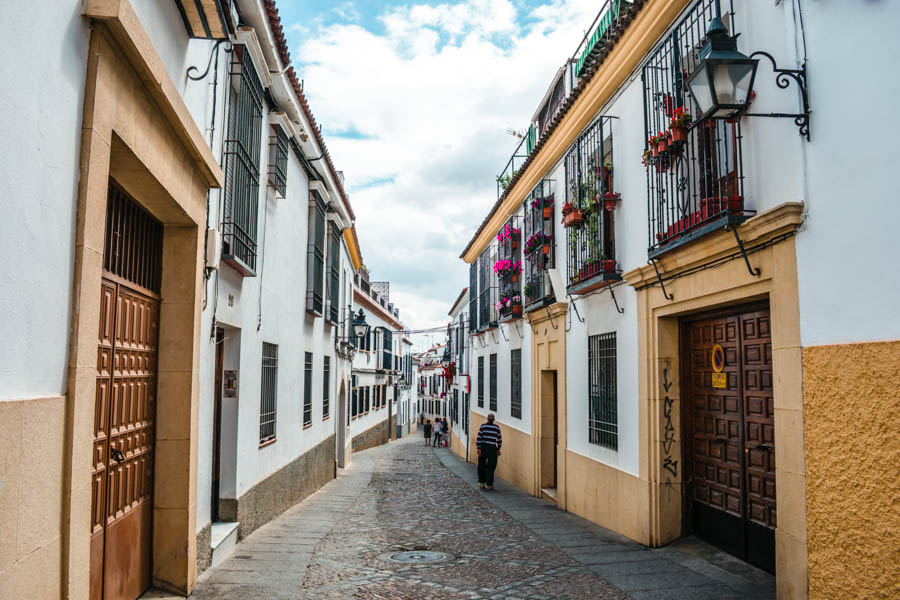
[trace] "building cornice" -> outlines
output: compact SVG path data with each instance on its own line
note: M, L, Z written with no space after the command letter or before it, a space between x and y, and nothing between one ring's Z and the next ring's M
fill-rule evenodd
M379 317L388 322L399 330L403 330L404 326L382 307L372 299L361 291L354 287L354 297L359 303L364 305L371 310L376 312Z

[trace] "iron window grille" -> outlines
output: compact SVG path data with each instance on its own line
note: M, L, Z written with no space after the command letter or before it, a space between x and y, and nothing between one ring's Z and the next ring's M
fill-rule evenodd
M602 116L579 136L565 158L567 205L564 210L572 210L563 218L570 219L567 229L567 241L568 291L573 294L582 294L594 290L611 281L621 280L621 275L616 264L614 214L614 186L612 168L613 142L610 124L612 117Z
M365 413L370 412L371 406L371 386L367 386L365 389Z
M351 418L356 418L359 413L359 403L360 397L358 383L358 377L352 374L351 379L352 398L351 403Z
M328 267L329 282L328 285L328 310L326 314L327 320L334 324L339 323L341 305L340 284L340 262L341 240L341 233L338 227L331 221L329 228Z
M326 215L325 204L318 192L314 190L310 192L312 197L311 201L309 223L309 236L307 256L307 296L306 311L318 316L323 316L324 302L324 260L326 225Z
M323 376L323 420L328 418L330 415L330 359L329 355L324 357Z
M478 314L478 301L479 297L478 293L479 273L479 260L477 260L470 265L469 274L469 304L470 326L470 332L475 332L479 331Z
M385 370L391 370L392 362L392 349L393 339L392 332L386 328L381 328L382 336L382 358L381 367Z
M163 224L152 216L135 201L114 181L110 178L108 190L108 200L106 218L105 241L103 256L103 269L156 294L160 293L161 281L163 236Z
M489 360L490 376L489 374L490 384L489 410L495 413L498 409L497 406L497 354L495 353L490 355Z
M223 236L222 259L244 276L251 276L255 274L257 252L257 231L262 123L263 89L252 62L249 51L242 45L235 45L230 68L230 93L227 135L225 142L225 190L222 228Z
M276 435L277 380L278 346L274 344L263 342L262 349L260 409L260 423L259 440L260 444L275 439Z
M661 153L659 144L652 148L648 138L670 131L670 120L680 108L695 116L699 111L687 87L688 77L699 65L699 52L705 38L709 23L716 14L717 0L699 0L671 31L649 58L642 69L645 128L649 156L646 160L648 188L648 255L653 258L713 231L736 225L747 219L752 213L744 208L742 157L742 137L740 120L708 119L694 122L684 133L684 140L676 140L672 129L671 143ZM725 19L726 27L734 31L734 6L731 2L730 18Z
M617 434L617 387L616 332L589 336L589 442L614 450L618 449Z
M565 72L564 71L559 74L557 81L553 84L553 88L547 101L540 110L537 121L538 125L538 138L542 137L555 117L559 113L566 98Z
M518 419L522 419L522 384L521 361L521 349L515 349L510 352L511 368L511 405L510 403L511 416Z
M312 421L312 384L313 362L313 355L309 352L305 352L304 388L303 419L303 427L311 425Z
M470 395L466 392L463 392L463 429L467 437L469 432Z
M553 302L554 298L548 270L555 267L554 212L555 198L555 180L544 179L533 189L525 201L524 208L523 259L524 278L523 299L526 312L541 308Z
M458 322L458 356L456 370L458 373L463 374L468 373L466 357L467 336L466 335L466 315L463 313L459 315Z
M477 390L478 394L477 401L478 408L484 408L484 357L479 355L477 365Z
M497 261L497 245L491 244L481 255L478 260L479 280L479 308L479 332L497 326L497 295L496 278L493 272L493 266Z
M288 151L289 145L288 138L283 128L279 125L271 125L271 133L269 139L269 162L268 169L269 183L277 192L282 199L286 196L287 169Z
M499 321L503 322L512 320L521 317L522 311L521 281L522 277L522 243L521 226L518 216L514 215L510 217L501 229L497 236L497 252L498 260L491 268L496 272L499 285L498 301L496 307Z

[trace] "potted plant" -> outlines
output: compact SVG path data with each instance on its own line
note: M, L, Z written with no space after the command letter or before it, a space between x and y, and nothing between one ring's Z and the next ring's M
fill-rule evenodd
M670 129L672 136L672 140L674 143L687 141L687 129L691 125L693 118L691 114L686 112L685 107L679 107L674 112L670 121Z
M511 300L511 304L512 312L514 316L521 316L522 312L522 299L520 295L514 295Z
M570 202L565 202L562 207L562 215L566 215L573 211L575 208L574 204Z
M537 285L534 281L530 281L524 286L523 291L524 295L528 298L534 298L537 292Z
M581 225L584 219L582 210L573 208L567 213L564 213L563 221L563 225L567 228L569 227Z
M616 273L616 260L612 259L604 259L602 262L602 271L605 273Z
M621 194L617 192L606 191L604 195L603 200L605 210L610 211L614 210L618 205L621 200Z
M532 208L543 208L543 218L548 219L552 218L552 212L554 200L554 196L551 194L550 196L534 198L532 202Z
M663 154L667 151L668 147L668 137L666 133L662 132L658 132L656 138L657 147L657 151L659 154Z
M513 250L517 248L520 231L516 228L507 223L497 236L497 240L502 243L507 242L511 242Z
M642 156L642 163L646 170L647 168L648 170L652 154L649 149L644 149Z
M602 172L602 176L604 180L608 179L612 170L612 163L610 159L605 159L603 165Z

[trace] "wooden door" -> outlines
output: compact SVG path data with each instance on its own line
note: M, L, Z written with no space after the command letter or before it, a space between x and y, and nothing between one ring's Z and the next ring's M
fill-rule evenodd
M159 312L160 253L162 240L162 226L111 181L108 205L101 295L92 458L92 494L90 564L90 595L92 599L133 600L141 595L151 584L152 507Z
M211 474L211 520L215 522L219 521L219 497L220 493L221 435L224 353L224 342L225 338L224 329L216 328L216 346L214 383L214 402Z
M685 426L687 477L690 509L688 519L695 533L703 539L762 568L774 571L775 485L775 462L770 320L767 309L699 319L686 323L683 332L686 338L684 362L688 393ZM713 351L718 346L723 350L724 366L720 366L724 382L713 364Z

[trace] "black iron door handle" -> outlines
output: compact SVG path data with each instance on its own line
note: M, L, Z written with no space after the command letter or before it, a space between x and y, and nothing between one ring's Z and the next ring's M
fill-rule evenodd
M112 448L110 452L113 459L118 463L120 463L125 460L125 456L123 452L116 448Z
M774 450L773 446L768 445L764 444L757 444L756 447L757 450L765 451Z

